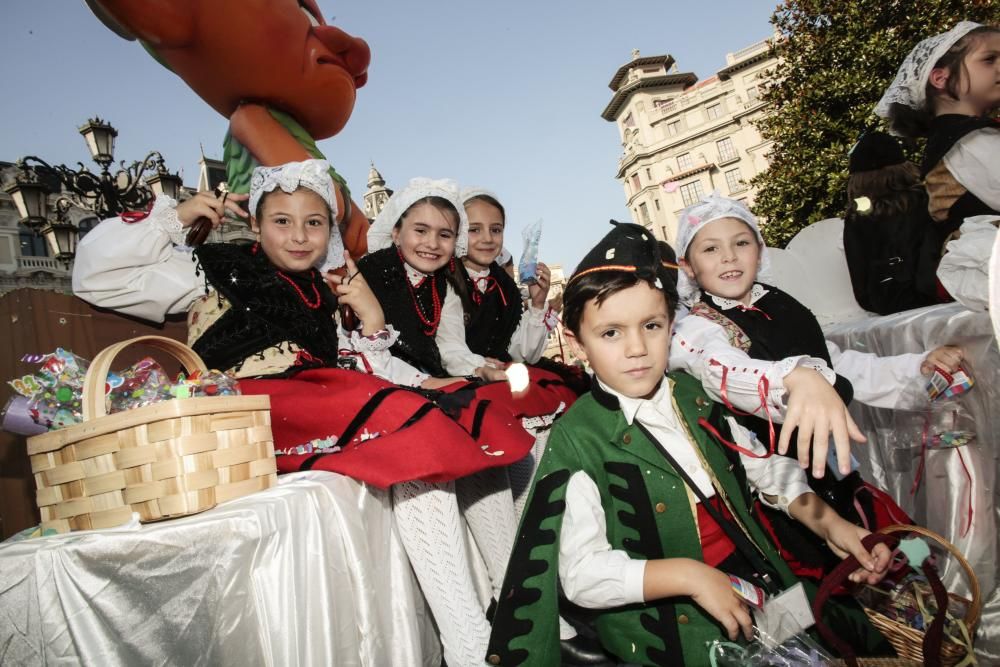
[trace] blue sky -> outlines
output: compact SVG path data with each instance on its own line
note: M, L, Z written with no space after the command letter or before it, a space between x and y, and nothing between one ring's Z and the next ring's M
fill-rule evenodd
M564 0L496 2L430 0L423 2L318 2L328 21L367 40L373 52L368 84L360 90L353 117L342 133L320 145L360 201L372 159L394 189L414 176L451 177L467 185L479 185L497 191L508 211L507 245L519 258L521 228L540 218L544 220L540 258L572 269L590 246L607 231L607 219L629 220L621 187L614 177L621 146L615 126L599 117L612 95L606 84L636 47L646 56L670 53L682 69L706 78L725 65L725 55L770 35L775 0L732 0L693 2L633 0L627 3ZM132 162L154 148L163 153L171 170L182 169L186 185L196 185L199 143L210 157L220 157L226 123L175 76L156 64L137 44L116 37L91 14L82 0L4 0L0 25L0 62L4 62L4 98L0 120L0 161L34 153L52 163L90 162L77 127L94 114L110 121L119 131L115 157Z

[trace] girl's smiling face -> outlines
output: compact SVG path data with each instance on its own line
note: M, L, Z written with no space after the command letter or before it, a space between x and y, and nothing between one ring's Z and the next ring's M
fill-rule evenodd
M759 267L761 248L754 231L744 222L735 218L722 218L708 223L698 231L688 247L687 256L679 261L688 278L697 283L702 290L716 296L737 300L749 305L749 298Z
M250 220L254 231L258 232L260 247L273 265L282 271L303 272L312 268L325 255L331 232L330 211L325 201L317 193L305 188L301 188L290 194L279 189L269 193L260 201L259 214Z
M429 202L417 202L406 211L392 231L393 242L397 245L405 262L421 273L430 274L444 267L454 255L458 225L458 216L454 212L441 209Z
M503 246L505 223L503 213L499 208L481 199L472 199L465 204L465 208L469 221L469 230L468 253L464 260L465 266L474 271L484 271L497 258Z

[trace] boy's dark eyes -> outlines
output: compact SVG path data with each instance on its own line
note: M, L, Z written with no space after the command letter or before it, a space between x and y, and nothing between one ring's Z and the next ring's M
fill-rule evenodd
M663 328L663 324L658 321L652 321L645 324L645 328L648 330L658 330Z
M618 331L614 329L610 329L601 333L601 337L606 338L613 338L618 335Z

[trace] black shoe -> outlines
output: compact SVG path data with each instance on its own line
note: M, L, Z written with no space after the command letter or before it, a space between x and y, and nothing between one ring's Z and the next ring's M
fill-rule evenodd
M578 635L570 639L561 640L561 666L581 666L614 667L617 663L604 652L596 640L582 635Z

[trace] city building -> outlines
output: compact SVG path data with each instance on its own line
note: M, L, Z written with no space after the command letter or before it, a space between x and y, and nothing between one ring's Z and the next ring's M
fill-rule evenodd
M385 180L372 162L370 171L368 176L367 189L363 196L364 205L366 217L371 221L379 214L393 193L391 189L387 188Z
M753 190L748 184L751 178L767 168L767 152L771 143L763 140L753 123L766 112L761 98L762 86L775 62L769 38L727 55L725 67L701 82L693 72L680 72L672 55L643 57L635 49L631 61L618 69L608 85L614 95L600 116L618 126L623 149L615 177L621 181L632 220L651 230L656 238L675 243L679 212L712 190L753 204Z

